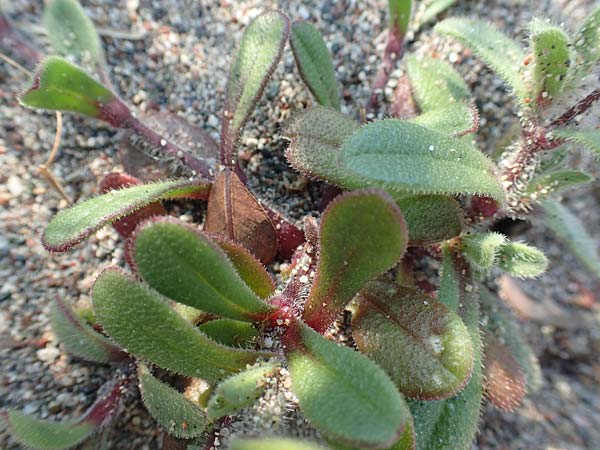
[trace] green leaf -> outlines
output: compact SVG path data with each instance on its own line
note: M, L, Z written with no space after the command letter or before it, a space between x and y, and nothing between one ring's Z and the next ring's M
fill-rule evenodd
M316 276L304 308L304 319L311 326L320 331L327 329L359 290L369 281L391 268L403 255L407 246L408 236L406 225L400 210L390 197L382 191L360 190L342 194L330 203L322 217L320 231L320 253Z
M482 322L486 333L490 333L504 345L508 348L519 364L525 375L527 390L528 393L533 393L539 390L543 384L540 364L533 350L521 332L522 327L505 303L492 293L486 288L480 289L480 302L483 318Z
M410 55L405 58L407 74L410 81L413 94L421 111L425 113L439 109L455 106L457 102L465 102L469 100L470 96L470 91L460 74L447 63L441 60L430 57L425 57L419 58L413 55Z
M541 196L546 196L552 193L561 192L568 189L592 182L595 179L589 174L584 172L571 170L559 170L561 171L550 172L534 177L529 183L525 192L529 195L538 198Z
M97 279L92 291L94 310L99 321L110 336L130 353L141 358L146 359L159 366L187 376L204 378L210 381L216 381L238 371L255 362L257 358L268 354L226 347L213 341L179 315L155 292L115 269L107 269Z
M258 329L248 322L244 322L231 319L216 319L202 324L198 326L199 330L212 339L224 345L232 347L248 347L259 335Z
M442 303L414 289L397 287L380 283L372 283L359 294L359 302L352 319L352 334L359 350L383 368L402 393L411 398L428 400L446 398L452 396L468 382L473 368L473 351L470 334L459 316Z
M460 18L449 18L437 24L434 28L436 32L452 37L462 44L470 48L478 55L508 83L514 90L516 95L521 99L525 98L527 93L523 75L520 69L523 65L525 55L521 47L514 41L486 22L474 19Z
M542 274L546 271L549 262L543 253L536 248L520 242L510 242L501 247L499 258L499 267L514 276L525 278L536 277Z
M557 148L551 152L547 152L541 155L541 160L537 170L536 171L536 175L540 175L558 169L564 165L569 155L568 149L563 146L561 148ZM518 124L520 130L520 124Z
M80 68L59 57L52 56L46 58L40 63L27 86L20 95L20 102L27 107L74 112L98 119L103 119L103 108L112 102L120 102L116 96L107 88L92 78Z
M56 297L55 301L52 305L50 315L50 320L53 331L57 338L68 352L76 356L85 360L101 363L106 363L120 356L121 352L118 348L113 345L103 336L84 323L82 319L75 314L73 310L66 305L63 301Z
M210 238L218 244L225 253L239 275L242 279L255 294L262 299L266 299L275 293L275 285L273 279L262 264L246 248L239 244L220 236L210 235Z
M209 419L214 420L249 406L263 394L266 389L267 385L265 378L272 374L278 366L274 363L268 363L253 367L230 377L221 382L216 388L208 403L207 411Z
M136 270L151 287L163 295L178 302L204 311L242 321L264 320L273 309L256 296L237 273L235 268L221 248L204 234L194 227L172 218L161 217L153 220L138 228L132 237L132 252Z
M292 23L290 42L294 57L301 76L304 82L320 105L333 108L338 109L340 105L338 88L335 76L334 66L330 55L325 43L320 33L311 23L301 21Z
M229 443L229 450L325 450L325 448L312 443L299 441L297 439L285 438L259 438L243 439L237 438Z
M439 14L447 9L455 3L456 3L456 0L426 0L423 2L423 11L420 15L420 24L421 26L431 21Z
M442 279L438 298L450 308L458 312L468 329L471 336L475 358L472 376L466 387L451 399L436 401L410 401L409 405L413 415L416 433L417 450L469 450L477 430L483 393L482 358L482 347L479 329L479 321L478 298L470 277L468 268L458 255L452 253L448 246L444 246Z
M416 450L416 439L414 426L413 421L411 416L409 416L405 429L402 435L398 441L394 445L384 450ZM338 450L362 450L355 447L348 447L347 445L343 445L330 439L326 441L333 449Z
M368 124L344 141L340 154L341 167L350 175L378 187L394 192L432 194L450 194L466 193L487 195L501 201L505 196L495 176L492 162L482 153L471 145L460 140L406 121L398 120L384 120Z
M410 23L412 8L412 0L388 0L389 26L390 32L399 34L400 36L404 36L408 30Z
M249 118L256 104L262 95L266 85L279 61L290 33L290 23L288 18L283 14L277 11L270 11L259 16L250 23L244 33L238 48L232 60L227 86L225 108L222 132L223 146L233 147L243 127Z
M146 366L140 365L138 369L139 387L143 402L151 416L170 434L178 438L190 439L201 435L206 427L207 421L206 414L196 405L175 389L153 377Z
M497 264L501 251L507 240L505 236L499 233L492 232L486 233L475 233L467 234L462 237L462 253L468 261L472 268L480 272L487 273Z
M44 12L44 24L47 30L50 41L55 51L63 56L73 55L81 62L91 62L104 66L104 55L100 40L93 24L77 0L52 0L47 6Z
M402 434L409 419L410 415L403 399L385 372L363 355L349 348L340 346L327 340L311 329L297 321L295 330L301 342L292 348L288 347L288 358L293 390L299 401L300 408L311 424L327 437L348 445L370 448L387 448L396 442Z
M115 221L155 201L201 195L205 195L211 187L209 183L197 180L193 181L181 180L134 186L114 191L86 200L60 212L52 218L45 230L42 239L42 243L47 250L55 252L63 252L80 242L102 227Z
M576 143L592 151L596 156L600 158L600 129L575 130L562 128L552 130L552 137L557 138Z
M537 100L541 96L542 103L545 98L553 97L560 93L566 81L571 64L570 44L568 35L559 27L554 26L540 19L533 19L530 26L530 32L532 49L534 60L533 72L534 96Z
M564 206L557 201L552 199L543 199L542 204L545 214L545 224L571 251L590 272L595 276L600 279L600 257L598 253L598 246L596 240L590 236L579 219Z
M457 201L451 197L439 195L412 195L395 199L407 224L409 236L409 246L424 246L449 239L459 235L463 227L463 213Z
M578 33L573 41L575 49L582 57L581 60L577 61L579 70L586 71L594 65L600 58L600 7L598 7L587 17Z
M477 109L464 103L455 103L454 105L431 110L408 121L441 133L448 134L459 137L476 132L478 128L479 116Z

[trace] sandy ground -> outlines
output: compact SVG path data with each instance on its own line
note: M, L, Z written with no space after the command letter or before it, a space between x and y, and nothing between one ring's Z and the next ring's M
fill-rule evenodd
M111 377L110 368L79 362L64 353L48 327L48 314L51 297L59 296L69 303L84 305L89 301L89 290L96 275L109 264L124 264L121 242L110 228L100 231L86 243L63 255L48 255L38 240L46 222L67 204L36 175L36 167L43 162L54 138L55 120L51 114L23 110L16 101L15 92L24 83L24 75L0 63L0 343L0 408L10 407L43 417L73 418L92 403L96 389ZM326 38L334 56L337 76L342 88L343 111L352 115L365 103L384 42L384 1L209 1L94 0L82 2L97 25L131 33L128 39L103 37L111 73L118 93L141 111L159 109L176 112L217 137L229 56L245 25L263 9L279 7L295 19L302 18L314 21ZM479 433L474 449L600 449L599 357L600 353L599 314L595 298L598 286L561 244L557 243L539 222L514 236L544 248L553 263L549 272L539 280L520 283L535 305L559 305L562 316L560 323L537 309L523 307L523 328L534 345L543 367L544 387L514 413L502 413L485 406ZM313 210L321 190L288 168L281 153L287 144L281 138L281 126L293 111L312 103L297 77L289 49L243 137L242 153L252 190L296 219ZM61 151L54 167L71 200L84 199L95 193L98 179L105 173L119 168L117 154L119 139L114 132L97 123L66 115ZM434 37L426 28L412 51L425 53L437 47L445 58L456 62L472 88L483 118L480 141L489 152L514 121L509 99L500 82L480 63L464 54L459 46ZM590 7L590 2L495 0L491 2L459 1L449 14L467 14L487 18L521 39L532 9L575 28ZM126 401L118 421L96 438L91 448L136 449L159 449L159 432L133 393ZM596 237L600 237L600 185L597 181L590 187L565 197ZM40 21L42 1L15 0L8 6L16 22L29 31L41 49L48 49L45 38L29 26ZM573 157L573 164L598 173L589 157ZM0 449L20 448L0 429ZM192 218L202 206L192 203L185 217ZM399 72L395 73L385 94L389 96Z

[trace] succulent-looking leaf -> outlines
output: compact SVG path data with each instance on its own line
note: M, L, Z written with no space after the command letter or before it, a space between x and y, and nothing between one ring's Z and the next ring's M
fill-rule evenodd
M232 347L248 347L259 335L258 330L251 323L228 319L216 319L199 325L199 330L212 339L224 345Z
M238 320L246 321L263 320L273 309L257 297L241 278L223 250L207 236L192 226L172 218L163 217L153 219L137 229L133 237L133 254L136 270L151 287L163 295L178 302L204 311Z
M414 426L412 416L409 416L408 420L406 424L405 429L402 435L398 441L393 445L385 450L416 450L416 438ZM355 447L350 447L331 440L327 440L330 447L336 450L362 450Z
M290 33L290 23L288 18L283 14L277 11L269 11L259 16L248 25L233 59L227 84L225 111L222 127L222 148L226 149L226 153L230 156L242 129L263 92L265 87L282 55L283 49ZM228 164L232 161L221 161Z
M446 398L454 394L468 382L473 366L473 351L470 334L459 316L442 303L414 289L398 287L391 285L371 282L359 295L359 304L353 315L352 324L353 336L359 350L381 366L395 383L399 390L408 397L427 400Z
M521 332L522 328L508 306L501 300L487 289L480 289L480 303L482 310L482 321L486 336L492 336L509 350L514 357L525 374L527 393L533 393L539 390L542 385L542 380L541 369L537 358L533 350Z
M55 252L63 252L80 242L102 227L136 211L153 202L160 200L180 198L205 196L210 188L210 184L201 180L185 181L171 181L135 186L115 191L86 200L60 212L52 218L45 230L42 239L42 243L47 250Z
M408 239L407 229L401 212L389 195L382 191L368 190L358 190L338 196L328 207L322 217L320 231L320 253L316 277L305 305L304 318L309 325L320 332L326 330L333 322L364 284L392 267L404 254Z
M471 379L462 391L450 399L435 401L410 401L409 403L414 419L418 450L469 450L478 426L483 388L481 360L482 356L479 328L479 316L477 296L471 281L467 265L444 244L443 249L444 258L441 284L438 298L450 308L459 313L470 332L475 358Z
M408 121L441 133L448 134L452 136L461 137L468 134L474 133L478 130L479 117L477 109L464 103L455 103L454 105L431 110Z
M292 23L290 43L296 63L303 80L319 104L325 107L331 107L339 110L339 95L333 63L331 57L324 41L320 33L311 23L301 21Z
M463 213L457 201L451 197L439 195L412 195L395 199L407 224L409 236L409 246L423 246L449 239L459 235L463 227Z
M190 439L201 435L207 423L206 413L174 388L156 379L144 365L140 364L138 369L139 387L143 402L151 416L171 435L180 438Z
M108 334L120 345L134 355L152 362L169 370L189 376L203 378L209 381L217 381L244 368L248 364L254 363L259 356L271 356L268 354L226 347L213 341L179 315L155 292L115 269L107 269L97 279L92 291L92 298L96 316Z
M297 439L285 438L275 438L270 438L234 439L229 445L229 450L326 450L325 448L315 444L307 442L299 441Z
M29 83L20 96L20 100L25 106L50 110L56 110L73 112L99 119L105 119L103 110L110 105L122 102L107 88L95 80L83 70L60 57L51 56L44 59L38 66Z
M597 243L586 230L580 220L564 206L557 201L550 199L543 199L542 204L545 214L545 224L573 253L590 272L596 277L600 279L600 258Z
M485 344L484 359L484 380L485 394L492 404L501 410L509 412L514 410L522 403L526 390L526 382L524 373L519 363L512 354L510 350L492 336L486 334L484 337Z
M100 65L105 65L103 49L100 40L93 24L77 0L52 0L47 6L44 13L44 24L48 33L48 37L54 49L63 56L75 56L81 63L90 62Z
M394 444L401 436L409 420L410 415L403 398L385 372L363 355L349 348L340 346L324 338L305 325L295 321L292 325L300 343L288 348L288 358L293 390L299 401L300 409L310 422L326 437L347 445L368 448L384 449Z
M469 100L470 96L469 89L460 74L446 62L435 58L429 57L418 58L413 55L406 57L406 68L410 81L413 94L421 111L425 113L439 109L455 106L457 102L465 102Z
M600 7L598 7L587 17L574 40L574 45L577 52L583 56L583 61L578 61L578 65L582 66L580 70L586 70L593 66L600 58Z
M58 339L69 353L85 360L101 363L106 363L112 360L118 359L124 355L118 348L113 345L103 336L84 323L82 319L76 315L72 309L63 302L60 298L56 297L51 309L50 318L53 331Z
M450 36L471 49L478 55L508 83L514 90L516 95L520 98L526 98L526 89L521 69L525 56L521 47L514 41L486 22L474 19L460 18L449 18L437 24L434 28L436 32Z
M522 278L537 277L546 271L549 262L543 253L536 248L520 242L511 242L501 246L499 258L499 267L514 276Z
M507 240L505 236L499 233L493 232L487 233L475 233L467 234L462 237L462 252L472 268L476 269L477 271L486 273L490 271L498 261L501 250Z
M265 300L275 292L275 285L273 279L262 264L244 247L225 238L218 236L209 236L213 241L221 247L246 285L259 297Z
M391 33L395 32L402 36L404 36L408 30L410 22L412 10L412 0L388 0L389 20L389 29Z
M552 137L557 138L564 139L568 141L574 142L590 150L600 159L600 129L575 130L563 128L552 130Z
M204 228L206 232L227 238L244 246L263 263L267 264L273 260L277 251L277 238L274 227L263 207L242 182L233 170L224 168L213 184L209 196L207 214Z
M363 180L373 186L400 193L445 194L472 193L485 194L498 200L503 200L503 193L495 176L492 162L476 148L460 140L407 121L395 120L384 120L368 124L344 141L340 154L340 169L348 172L348 176Z
M592 182L595 179L589 174L584 172L571 170L559 170L561 171L550 172L534 177L530 182L526 190L526 193L533 197L534 194L538 199L541 196L546 196L552 193L560 192L568 189Z
M423 11L420 15L420 25L424 25L431 21L439 14L447 9L455 3L456 3L456 0L427 0L423 2Z
M559 93L567 80L567 76L571 65L570 43L567 35L560 27L554 26L540 19L533 19L530 26L533 56L534 58L533 74L534 80L534 96L542 101L547 98L552 97Z
M214 420L249 406L263 394L267 386L265 378L274 372L277 366L275 363L266 363L248 369L232 376L222 381L216 388L208 403L207 412L209 419Z
M60 422L45 420L41 420L14 410L0 412L0 416L6 423L8 430L17 441L28 448L43 450L61 450L73 447L81 442L111 420L121 399L127 380L116 383L110 382L101 389L106 392L92 405L84 415L77 419L70 421Z

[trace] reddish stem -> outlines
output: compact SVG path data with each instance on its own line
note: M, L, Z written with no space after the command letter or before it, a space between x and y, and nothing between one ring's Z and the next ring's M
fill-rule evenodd
M572 121L579 115L587 111L594 103L600 99L600 89L595 89L585 97L577 102L577 103L556 119L550 124L550 127L555 127L568 125Z

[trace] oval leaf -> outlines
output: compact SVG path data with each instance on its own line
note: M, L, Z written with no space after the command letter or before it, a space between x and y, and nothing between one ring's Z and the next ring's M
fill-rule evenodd
M406 121L396 120L384 120L368 124L344 141L340 154L340 161L343 169L349 171L351 175L377 186L393 192L456 194L461 193L484 194L501 201L504 195L495 176L492 162L478 150L462 141Z
M97 279L92 291L92 299L97 319L112 338L129 352L136 356L146 359L162 367L187 376L204 378L210 381L215 381L243 369L248 364L254 363L258 357L268 354L226 347L213 341L179 315L155 292L115 269L107 269Z
M139 383L139 387L143 402L151 416L171 435L180 438L189 439L199 436L203 433L207 423L207 419L206 414L196 405L182 394L170 386L160 381L150 374L149 370L145 366L140 365L138 371Z
M338 87L335 78L335 73L333 63L331 57L324 41L320 33L311 23L303 22L294 22L292 26L290 43L298 69L303 80L319 104L323 106L338 109L340 105Z
M571 170L562 170L560 171L550 172L534 177L530 182L526 190L526 193L533 198L537 198L541 196L546 196L552 193L559 192L575 187L592 182L595 179L590 174L583 172Z
M304 318L309 325L320 332L326 330L343 310L353 297L365 284L393 266L404 254L408 239L406 225L398 207L386 193L377 191L360 190L343 194L330 203L322 217L320 231L320 253L316 277L305 305Z
M144 185L140 185L109 192L109 193L86 200L60 212L52 218L45 230L42 239L42 243L47 250L55 252L63 252L80 242L102 227L132 213L149 204L159 200L206 195L210 188L209 184L197 180L195 181L170 181Z
M454 394L466 384L470 377L473 366L473 350L469 332L458 315L450 310L442 303L413 289L396 287L377 283L372 283L360 293L358 306L353 316L352 323L353 337L360 351L368 356L383 368L401 392L411 398L424 399L428 400L446 398Z
M293 390L299 401L300 408L311 424L327 437L351 446L382 449L389 447L400 438L410 417L405 402L385 372L363 355L347 347L341 347L329 341L304 325L296 323L300 344L288 349L288 358Z
M221 248L194 227L172 218L157 218L140 227L133 236L133 254L136 270L151 287L168 298L204 311L242 321L263 320L273 309L258 298L242 280Z
M479 124L479 117L477 109L464 103L457 103L451 106L444 107L429 111L410 120L410 122L420 125L435 131L457 137L461 137L476 132Z

